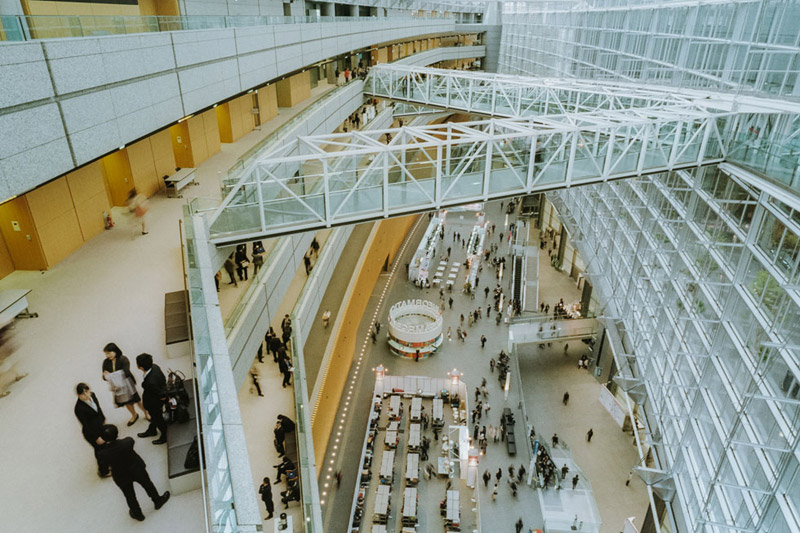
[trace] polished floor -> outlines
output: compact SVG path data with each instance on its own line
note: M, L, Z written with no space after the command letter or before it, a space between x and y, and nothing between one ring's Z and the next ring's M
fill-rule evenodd
M376 284L359 330L359 342L347 387L354 395L350 416L345 418L344 405L340 406L336 427L342 428L341 442L330 442L321 477L323 491L330 472L343 471L342 485L338 489L329 483L324 497L323 514L327 531L345 531L349 520L374 378L371 369L382 363L391 375L418 375L445 377L447 372L458 369L471 392L486 377L491 410L480 422L482 426L498 425L503 407L510 407L521 421L520 403L525 400L530 420L541 434L557 430L568 443L575 461L586 477L572 494L554 489L540 491L521 485L516 499L511 495L507 466L524 464L527 470L530 458L526 448L520 444L516 457L509 457L502 441L489 443L486 456L480 458L480 472L503 470L496 499L491 499L494 477L486 489L481 482L473 502L462 502L462 507L477 504L482 531L514 531L514 523L521 518L525 529L543 529L542 506L583 505L587 496L596 498L603 523L601 532L613 533L622 530L625 517L636 516L636 525L641 525L647 507L647 496L643 485L636 479L629 488L624 483L636 456L629 437L619 429L597 400L600 385L585 371L578 371L576 362L581 353L577 344L565 359L562 344L520 355L519 361L523 388L522 395L514 380L506 400L495 374L490 371L489 360L507 347L507 326L486 318L486 307L489 303L483 292L484 286L496 287L495 270L487 266L483 268L478 294L474 299L455 290L445 294L445 300L453 296L453 307L444 311L444 329L451 328L452 337L434 357L418 362L400 359L389 352L383 327L377 344L371 343L369 327L376 318L385 325L389 307L397 301L411 297L440 302L437 289L420 290L407 280L404 265L409 262L429 220L423 216L409 235L390 272L382 275ZM544 264L540 270L541 298L547 301L563 297L567 302L578 297L574 280ZM451 211L447 216L445 245L452 247L451 261L463 262L466 252L452 241L453 230L468 236L474 217L471 213ZM443 525L438 513L439 495L434 488L433 497L420 500L421 530L436 531ZM479 307L483 308L483 317L472 326L464 326L469 335L464 343L456 339L456 329L460 324L460 315ZM506 219L498 201L486 205L488 218L496 223L498 231L515 219ZM593 427L596 435L591 444L582 443L587 424ZM562 409L561 398L564 388L570 388L571 400L566 412ZM507 252L507 240L500 244L497 231L487 242ZM394 516L400 511L402 493L392 500ZM508 292L508 272L499 283ZM485 349L480 346L480 335L488 337ZM430 455L434 458L438 454L434 445ZM421 487L432 481L421 480ZM463 265L458 276L463 277Z
M74 412L76 382L85 381L95 390L109 422L119 425L121 436L135 436L136 450L147 463L150 475L159 490L167 490L166 448L134 435L147 427L142 418L130 429L124 424L129 418L127 410L113 408L111 395L101 378L102 346L115 341L129 358L148 351L164 369L192 370L189 358L167 359L164 346L163 293L183 289L179 226L183 203L195 196L220 198L219 175L232 166L240 155L332 88L321 83L306 101L290 109L281 108L280 115L235 143L222 145L221 151L197 168L198 186L184 189L184 199L167 199L159 194L150 200L148 219L149 235L141 236L134 218L123 208L113 209L118 226L96 237L49 271L16 271L0 281L0 289L31 288L30 308L40 314L38 319L18 320L12 337L18 369L29 376L12 386L10 395L0 400L0 504L1 530L18 532L161 531L196 533L203 530L204 511L200 490L175 496L157 512L142 490L136 490L146 518L141 524L129 518L123 496L111 479L98 479L92 449L82 437ZM273 395L289 404L291 395L287 392ZM250 416L254 407L243 401L242 412ZM272 413L264 413L264 424L271 424ZM133 370L140 382L141 372Z

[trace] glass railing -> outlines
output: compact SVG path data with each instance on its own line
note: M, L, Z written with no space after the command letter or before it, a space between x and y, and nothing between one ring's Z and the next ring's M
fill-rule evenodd
M190 302L194 358L198 386L197 395L202 425L206 474L208 518L211 524L211 530L222 532L237 532L237 522L222 413L218 388L212 340L200 266L197 255L198 250L195 240L195 232L190 210L187 206L184 210L185 246L185 263Z
M800 143L761 145L751 140L733 141L730 147L726 159L741 165L780 183L796 191L800 191Z
M13 16L0 16L0 40L9 41L25 41L41 39L67 38L190 30L199 30L289 24L372 21L385 20L378 17L290 16L141 16L85 15L15 15ZM405 16L391 18L391 22L430 20L453 20L448 16Z

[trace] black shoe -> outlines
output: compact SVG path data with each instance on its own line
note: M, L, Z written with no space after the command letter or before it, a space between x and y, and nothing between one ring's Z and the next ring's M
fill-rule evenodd
M155 509L158 510L170 499L170 493L171 492L167 491L159 497L154 503Z
M269 516L265 517L264 521L265 520L269 520L272 519L273 515L271 513Z
M143 514L141 510L137 511L129 510L129 515L134 519L139 521L143 521L145 520L145 516Z
M156 431L147 430L147 431L139 433L137 433L137 436L141 438L145 438L157 435Z
M160 437L160 438L153 441L153 444L157 445L164 444L168 441L167 440L165 436Z
M104 472L100 470L98 470L98 476L101 478L106 478L111 476L111 472L108 470L107 470Z

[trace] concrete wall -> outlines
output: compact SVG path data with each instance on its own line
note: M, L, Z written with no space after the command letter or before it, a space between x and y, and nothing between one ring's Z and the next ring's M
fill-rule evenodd
M382 42L454 30L454 22L375 19L371 21L281 25L211 30L152 33L0 44L0 131L16 132L0 145L0 201L25 192L49 180L193 113L317 61Z

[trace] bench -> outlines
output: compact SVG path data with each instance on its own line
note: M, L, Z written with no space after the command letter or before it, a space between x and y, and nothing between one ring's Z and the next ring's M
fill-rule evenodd
M189 400L188 410L189 414L189 422L170 424L167 431L168 465L168 474L171 494L176 495L201 488L202 480L199 467L188 469L184 466L187 454L195 437L201 442L203 437L197 435L197 431L195 403L195 381L187 379L184 383ZM202 444L200 450L202 454Z
M179 168L175 173L170 176L164 176L163 178L166 188L167 196L173 198L183 197L179 193L183 188L190 184L198 185L195 181L195 168Z
M510 408L504 408L501 422L505 428L506 432L506 438L507 452L512 456L516 455L516 442L514 430L515 428L515 423L512 412Z
M165 341L168 357L172 358L190 355L191 351L190 346L189 319L188 292L184 290L165 293Z

